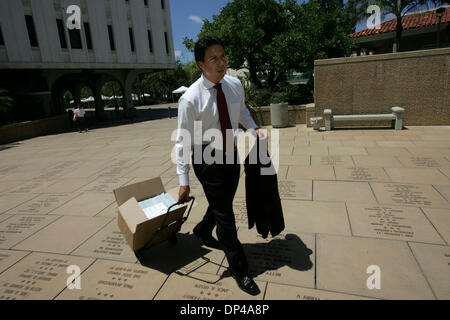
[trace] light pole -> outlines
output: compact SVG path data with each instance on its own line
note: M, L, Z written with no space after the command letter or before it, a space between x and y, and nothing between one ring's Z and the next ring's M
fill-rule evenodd
M436 13L439 19L438 25L437 40L437 48L440 48L440 26L442 17L446 10L446 8L445 7L441 7L436 10Z

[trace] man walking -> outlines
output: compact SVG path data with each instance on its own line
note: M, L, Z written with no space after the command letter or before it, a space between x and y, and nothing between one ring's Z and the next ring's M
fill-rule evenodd
M176 142L177 162L177 172L180 184L179 195L179 200L188 200L190 192L189 181L189 155L183 154L192 150L194 138L194 121L201 121L202 146L194 149L192 160L195 175L201 183L209 205L203 219L193 230L194 234L201 239L204 245L211 247L223 249L227 258L231 274L241 289L250 294L255 295L259 294L260 290L248 273L248 263L241 244L238 240L234 214L232 204L239 181L240 171L240 165L237 156L234 136L231 142L230 136L226 136L226 130L237 130L240 124L247 129L256 129L259 135L257 126L252 118L245 105L245 95L241 82L237 79L226 75L227 65L224 49L220 39L208 35L198 40L194 50L196 62L203 74L185 93L179 100L178 113L178 134ZM205 137L204 132L211 129L215 129L222 133L223 144L218 148L210 149L212 158L224 160L211 163L203 158L203 151L213 145ZM184 129L190 133L191 141L186 141L180 133ZM218 242L211 234L215 226ZM230 164L227 160L231 152L234 161ZM202 156L194 154L202 151Z
M82 133L83 130L87 132L88 130L88 129L85 122L85 111L82 105L79 105L74 111L74 115L73 119L75 122L80 133Z

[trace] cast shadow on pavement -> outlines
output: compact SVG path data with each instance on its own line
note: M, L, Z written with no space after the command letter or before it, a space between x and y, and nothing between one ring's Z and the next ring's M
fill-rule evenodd
M185 268L191 265L196 265L199 259L211 252L212 250L202 246L200 241L193 233L177 233L177 243L172 244L168 241L164 241L158 244L153 245L135 252L135 254L140 264L149 268L157 270L166 274L169 274L177 270ZM221 261L216 262L220 263Z
M256 277L269 271L277 270L285 266L298 271L305 271L310 270L313 266L310 256L313 252L296 234L286 234L284 239L276 238L267 243L243 244L244 249L249 263L249 272L252 277Z
M222 264L227 260L222 258L220 261L213 261L205 256L213 250L203 246L197 237L191 233L187 234L182 234L178 233L178 244L171 244L167 241L149 248L138 253L136 255L142 265L159 271L168 274L175 272L179 275L189 277L193 279L208 283L213 284L231 275L228 268ZM266 242L256 243L244 243L243 248L246 254L249 265L249 274L254 278L269 271L275 271L285 266L298 271L309 271L314 266L309 256L313 253L297 235L293 234L286 234L284 239L279 237ZM216 281L212 282L199 278L198 272L195 277L191 273L210 263L217 268L219 277ZM225 257L222 251L220 256Z

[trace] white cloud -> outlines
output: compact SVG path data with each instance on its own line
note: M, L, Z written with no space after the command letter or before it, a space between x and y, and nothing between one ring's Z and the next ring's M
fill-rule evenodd
M182 52L179 50L175 50L175 57L178 58L182 56Z
M203 20L198 16L190 16L188 17L189 19L190 20L200 24L203 24Z

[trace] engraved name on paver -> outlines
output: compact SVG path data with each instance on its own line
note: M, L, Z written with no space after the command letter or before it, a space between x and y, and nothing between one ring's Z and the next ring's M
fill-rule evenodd
M369 173L367 168L358 167L354 167L352 168L351 169L351 178L355 180L374 180L375 178Z
M370 224L373 228L377 235L386 235L402 237L407 238L414 238L414 233L411 226L404 223L405 217L398 216L396 214L405 212L403 210L390 208L391 207L380 207L376 206L374 207L364 208L369 211L368 217L373 221Z
M69 161L65 162L52 168L52 169L47 172L35 177L35 179L50 179L59 175L62 173L64 173L67 169L76 163L75 161Z
M248 224L248 219L245 199L241 199L239 200L235 200L233 208L234 209L236 224L239 225L244 225Z
M419 186L411 185L395 185L389 184L384 186L388 188L387 192L391 193L392 199L395 203L403 204L422 205L432 205L432 202L427 199L427 197L423 196L423 192L421 191Z
M46 211L54 205L58 205L62 200L63 202L66 198L67 200L67 195L48 195L44 198L39 198L35 199L24 206L24 208L20 208L17 212L22 213L38 213L44 211Z
M2 231L0 228L0 246L8 240L8 235L15 234L21 234L26 230L31 228L38 224L44 220L48 218L46 217L32 217L26 216L24 217L20 217L18 221L12 222L6 225Z
M93 250L94 253L110 255L115 256L119 256L123 253L124 247L126 243L123 236L120 232L116 231L114 231L112 236L108 236L104 239L101 240L101 244L98 248Z
M42 186L42 182L36 181L32 181L28 183L27 183L16 188L9 192L16 193L28 193L33 191L33 190L38 188Z
M247 254L248 259L253 262L250 266L250 272L257 272L258 274L264 272L265 275L277 278L282 276L281 272L277 270L280 266L292 264L292 252L291 248L287 245L285 241L277 240L277 236L271 242L257 246L255 249L251 248Z
M321 300L321 298L316 296L303 295L297 294L296 299L305 300Z
M284 180L285 181L279 181L279 185L278 183L280 197L289 198L294 198L296 197L295 193L297 185L296 182L292 181L288 181Z
M226 294L230 292L230 289L222 287L222 282L218 282L214 284L207 284L195 283L193 288L189 288L190 290L183 294L182 298L196 300L220 299Z
M52 281L62 272L65 273L65 271L69 265L69 261L68 260L52 258L43 258L45 259L35 261L34 265L24 270L18 277L20 279L9 281L3 284L0 293L0 300L14 300L18 298L21 299L28 297L32 294L42 292L46 286L50 286Z
M340 165L344 163L344 162L340 156L323 156L325 157L321 157L320 164L323 165Z
M418 166L419 167L441 167L439 163L435 160L433 158L427 157L412 157L410 159L414 165Z
M94 182L90 187L89 185L86 191L99 192L108 192L113 190L115 186L120 185L120 178L110 178L108 179L104 179Z
M94 297L88 296L80 296L79 299L81 300L90 299L95 299L114 298L114 294L108 293L108 287L113 288L133 289L135 286L135 282L139 282L144 276L148 276L148 271L139 269L135 269L127 267L111 266L106 273L107 278L99 279L96 284L103 286L105 286L101 288L95 287L97 292Z

